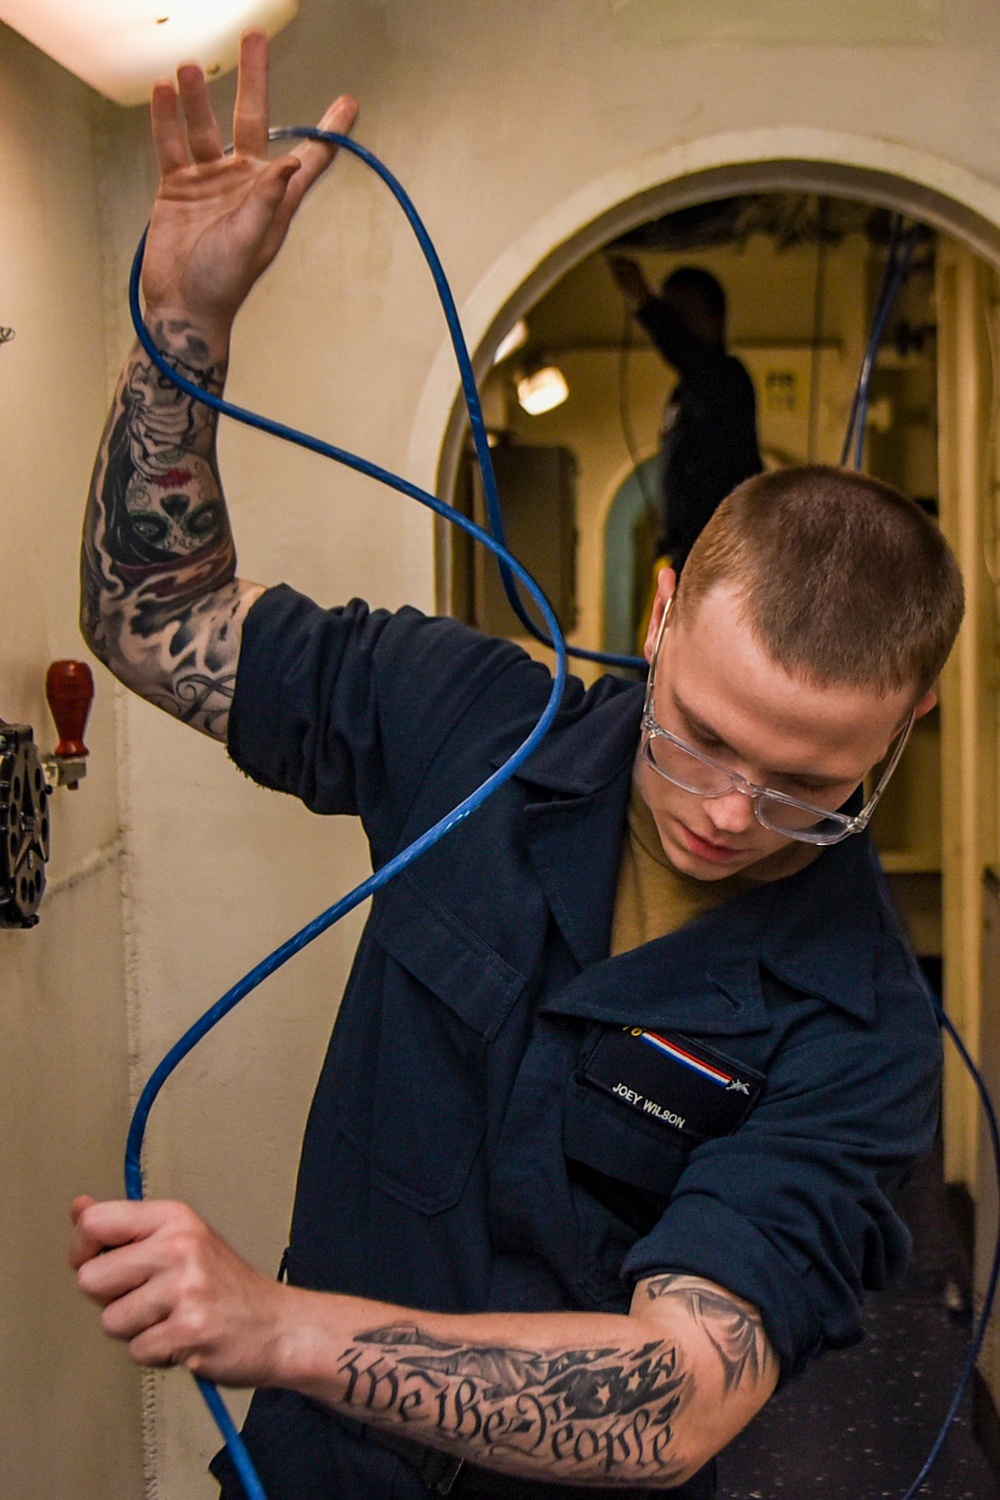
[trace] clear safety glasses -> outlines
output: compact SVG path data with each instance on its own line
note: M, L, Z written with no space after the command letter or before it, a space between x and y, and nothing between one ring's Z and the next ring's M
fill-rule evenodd
M735 791L750 798L757 821L770 830L787 837L815 845L831 845L864 830L904 750L915 720L915 710L910 714L886 760L874 790L862 810L854 816L824 809L752 782L677 737L657 722L653 710L657 663L669 620L672 599L664 611L650 666L642 720L642 755L648 765L667 781L699 797L710 799L728 795Z

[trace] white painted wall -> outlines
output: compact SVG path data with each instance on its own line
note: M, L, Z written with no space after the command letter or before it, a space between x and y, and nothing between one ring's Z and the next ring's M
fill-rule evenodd
M114 696L106 679L101 682L87 738L92 751L90 773L78 791L58 791L51 803L53 853L41 924L32 930L0 930L0 1471L0 1489L12 1500L139 1495L141 1483L138 1379L121 1354L100 1337L94 1315L77 1294L65 1259L69 1202L76 1193L119 1194L126 1113L128 1059L121 896L122 834L118 806ZM47 752L56 743L44 696L44 674L50 659L83 655L76 624L77 560L80 511L106 397L100 233L93 133L102 113L93 94L4 28L0 28L0 324L15 328L15 338L0 348L0 418L2 542L0 546L0 717L34 726L36 742Z
M299 19L275 42L274 118L313 122L333 92L348 87L362 97L359 137L388 160L426 216L451 275L474 343L537 263L618 201L685 171L759 157L818 157L897 171L952 193L1000 224L1000 18L990 0L960 0L936 22L939 39L915 45L851 46L863 7L843 7L843 45L796 45L797 0L787 0L784 45L710 40L672 47L640 40L639 8L606 0L303 0ZM134 701L122 712L120 795L128 814L128 886L121 919L113 891L114 867L54 899L35 934L0 935L6 968L17 954L13 1088L53 1097L48 1017L62 1018L58 1028L76 1081L72 1137L61 1148L48 1141L30 1097L12 1113L14 1136L27 1160L41 1153L53 1193L30 1185L20 1195L14 1232L5 1228L26 1286L50 1302L58 1273L43 1279L39 1222L59 1218L75 1159L113 1135L121 1113L126 1038L122 1002L124 954L137 1072L142 1076L194 1016L261 955L359 878L365 851L357 831L316 819L242 781L222 751ZM45 722L37 687L48 648L76 651L69 601L78 521L75 512L97 434L103 336L117 359L129 342L122 302L108 308L102 329L97 212L110 235L110 281L121 288L152 183L140 112L100 110L102 153L96 166L86 150L91 119L83 90L33 62L7 31L0 31L0 179L5 198L0 322L19 325L16 343L0 350L9 476L5 500L23 538L1 561L6 645L2 713ZM384 187L345 160L307 206L281 262L255 295L238 329L231 393L432 484L454 389L429 279ZM185 1194L261 1266L275 1265L283 1243L302 1121L348 962L358 920L327 936L229 1019L170 1085L151 1121L148 1167L151 1191ZM243 573L266 582L286 579L330 602L357 594L432 607L432 524L406 501L254 436L227 431L221 448ZM203 1460L216 1444L186 1378L173 1372L150 1382L149 1462L159 1500L198 1500L214 1493ZM100 673L94 778L71 809L58 809L57 858L94 852L116 836L108 679ZM107 1469L92 1494L136 1494L135 1484L119 1478L137 1435L123 1430L121 1448L102 1437L127 1407L114 1374L89 1383L76 1420ZM67 1381L78 1341L93 1337L92 1319L67 1310L60 1325L75 1330L62 1359L33 1356L28 1397L37 1404L54 1369ZM95 902L67 925L60 955L76 972L73 998L48 977L61 905ZM49 324L37 353L28 312L54 295L67 319ZM31 363L31 399L10 394L15 360ZM90 1495L79 1476L36 1492ZM110 1170L94 1171L98 1188L115 1189ZM233 97L231 80L217 86L220 109Z

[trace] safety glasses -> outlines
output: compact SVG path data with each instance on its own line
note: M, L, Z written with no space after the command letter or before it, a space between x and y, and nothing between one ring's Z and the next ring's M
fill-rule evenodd
M811 844L825 846L834 844L866 828L898 763L910 735L916 715L913 709L890 751L873 792L861 810L854 816L825 809L754 783L684 741L658 723L653 711L657 666L661 647L666 635L673 599L667 603L658 633L648 677L642 721L642 754L645 761L663 779L697 796L710 799L737 792L750 798L755 818L764 827L783 836Z

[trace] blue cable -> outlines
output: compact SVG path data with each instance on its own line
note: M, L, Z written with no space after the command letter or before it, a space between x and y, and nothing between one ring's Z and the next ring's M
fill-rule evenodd
M841 467L846 466L851 458L857 423L858 411L865 375L866 366L870 367L877 349L874 339L876 326L888 301L891 282L896 261L899 238L902 226L902 215L896 215L893 220L889 248L873 313L872 322L858 379L855 386L840 458Z
M914 1500L940 1454L947 1435L956 1416L977 1362L984 1340L1000 1277L1000 1232L998 1232L991 1268L983 1303L973 1335L965 1365L949 1408L930 1452L919 1473L901 1500ZM935 1000L935 1009L941 1023L951 1038L977 1087L989 1128L995 1171L1000 1185L1000 1130L995 1110L984 1080L956 1027L939 1001Z
M402 186L380 160L350 137L309 127L284 127L269 131L269 139L306 138L330 143L357 155L388 184L414 230L434 278L457 360L493 535L435 496L374 463L292 427L233 404L186 379L160 354L142 317L140 301L141 271L147 232L143 234L134 256L129 286L130 311L139 341L155 366L186 394L224 415L342 463L418 501L462 529L496 555L509 602L531 635L555 650L556 668L548 702L536 725L511 757L470 795L396 856L267 956L214 1004L174 1045L154 1071L141 1094L130 1125L125 1156L126 1195L133 1200L143 1199L141 1152L150 1109L168 1077L199 1041L239 1002L294 955L428 851L510 779L535 750L556 716L565 686L568 655L612 665L646 668L643 658L568 648L554 611L541 588L507 548L485 423L471 362L454 301L443 267L418 213ZM855 465L861 466L871 371L892 305L908 273L920 226L913 228L897 264L901 220L897 218L873 324L852 407L841 463L846 463L855 438ZM936 1440L918 1476L901 1500L913 1500L939 1456L978 1359L1000 1278L1000 1238L998 1234L987 1291L960 1382ZM218 1426L249 1500L268 1500L246 1447L214 1383L196 1375L195 1380ZM1000 1177L1000 1131L986 1085L947 1013L938 1005L939 1017L958 1049L977 1086L988 1121L998 1181ZM536 602L551 635L542 633L523 609L515 580L520 580Z
M846 466L854 446L854 468L862 468L871 380L875 361L893 305L909 273L910 264L921 232L921 225L912 227L900 254L899 245L902 233L902 218L898 215L894 222L891 243L871 329L855 391L841 457L841 465Z
M402 185L381 161L351 137L310 127L279 127L269 130L269 139L274 141L292 138L312 139L338 145L370 166L390 189L409 222L431 271L445 315L460 374L478 465L483 479L484 493L491 532L504 549L497 554L501 578L508 599L521 624L537 640L554 650L554 640L541 631L526 611L518 593L506 541L501 505L489 449L488 435L479 397L474 373L451 290L435 248L415 207ZM577 647L566 647L568 656L608 665L647 671L645 658L600 652Z
M196 1374L194 1380L220 1431L249 1500L267 1500L266 1493L241 1436L216 1385Z
M880 318L876 322L862 369L858 392L858 413L855 437L855 467L860 468L862 464L870 394L871 379L874 365L891 309L909 273L909 268L920 232L919 226L914 226L903 247L898 264L894 270Z
M183 377L157 350L141 313L140 284L147 229L137 247L129 282L130 311L139 341L155 366L185 393L220 413L345 464L413 498L460 527L494 553L512 581L518 578L535 600L551 636L545 640L556 653L556 668L548 701L536 725L507 761L473 792L400 853L266 957L224 995L173 1045L146 1083L132 1117L125 1152L125 1187L129 1200L143 1199L141 1156L148 1115L167 1078L190 1051L240 1001L295 954L423 855L515 775L547 733L561 702L567 674L567 648L558 620L542 589L498 537L494 537L434 495L379 466L328 443L224 400ZM410 219L434 274L462 375L464 393L486 491L496 491L482 411L462 330L444 272L413 205L379 160L347 137L305 128L272 132L272 137L303 136L345 146L360 156L389 183ZM195 1380L223 1436L249 1500L266 1500L266 1495L242 1439L214 1383L196 1375Z

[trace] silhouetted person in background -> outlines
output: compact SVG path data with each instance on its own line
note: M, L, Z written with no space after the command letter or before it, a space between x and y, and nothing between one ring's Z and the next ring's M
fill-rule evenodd
M749 375L741 361L726 351L726 294L714 275L697 267L681 266L666 279L659 297L652 291L639 265L626 256L614 255L608 258L615 280L659 352L681 377L666 405L662 425L662 551L668 553L675 570L679 573L697 536L720 503L736 485L763 469L757 440L755 392Z

